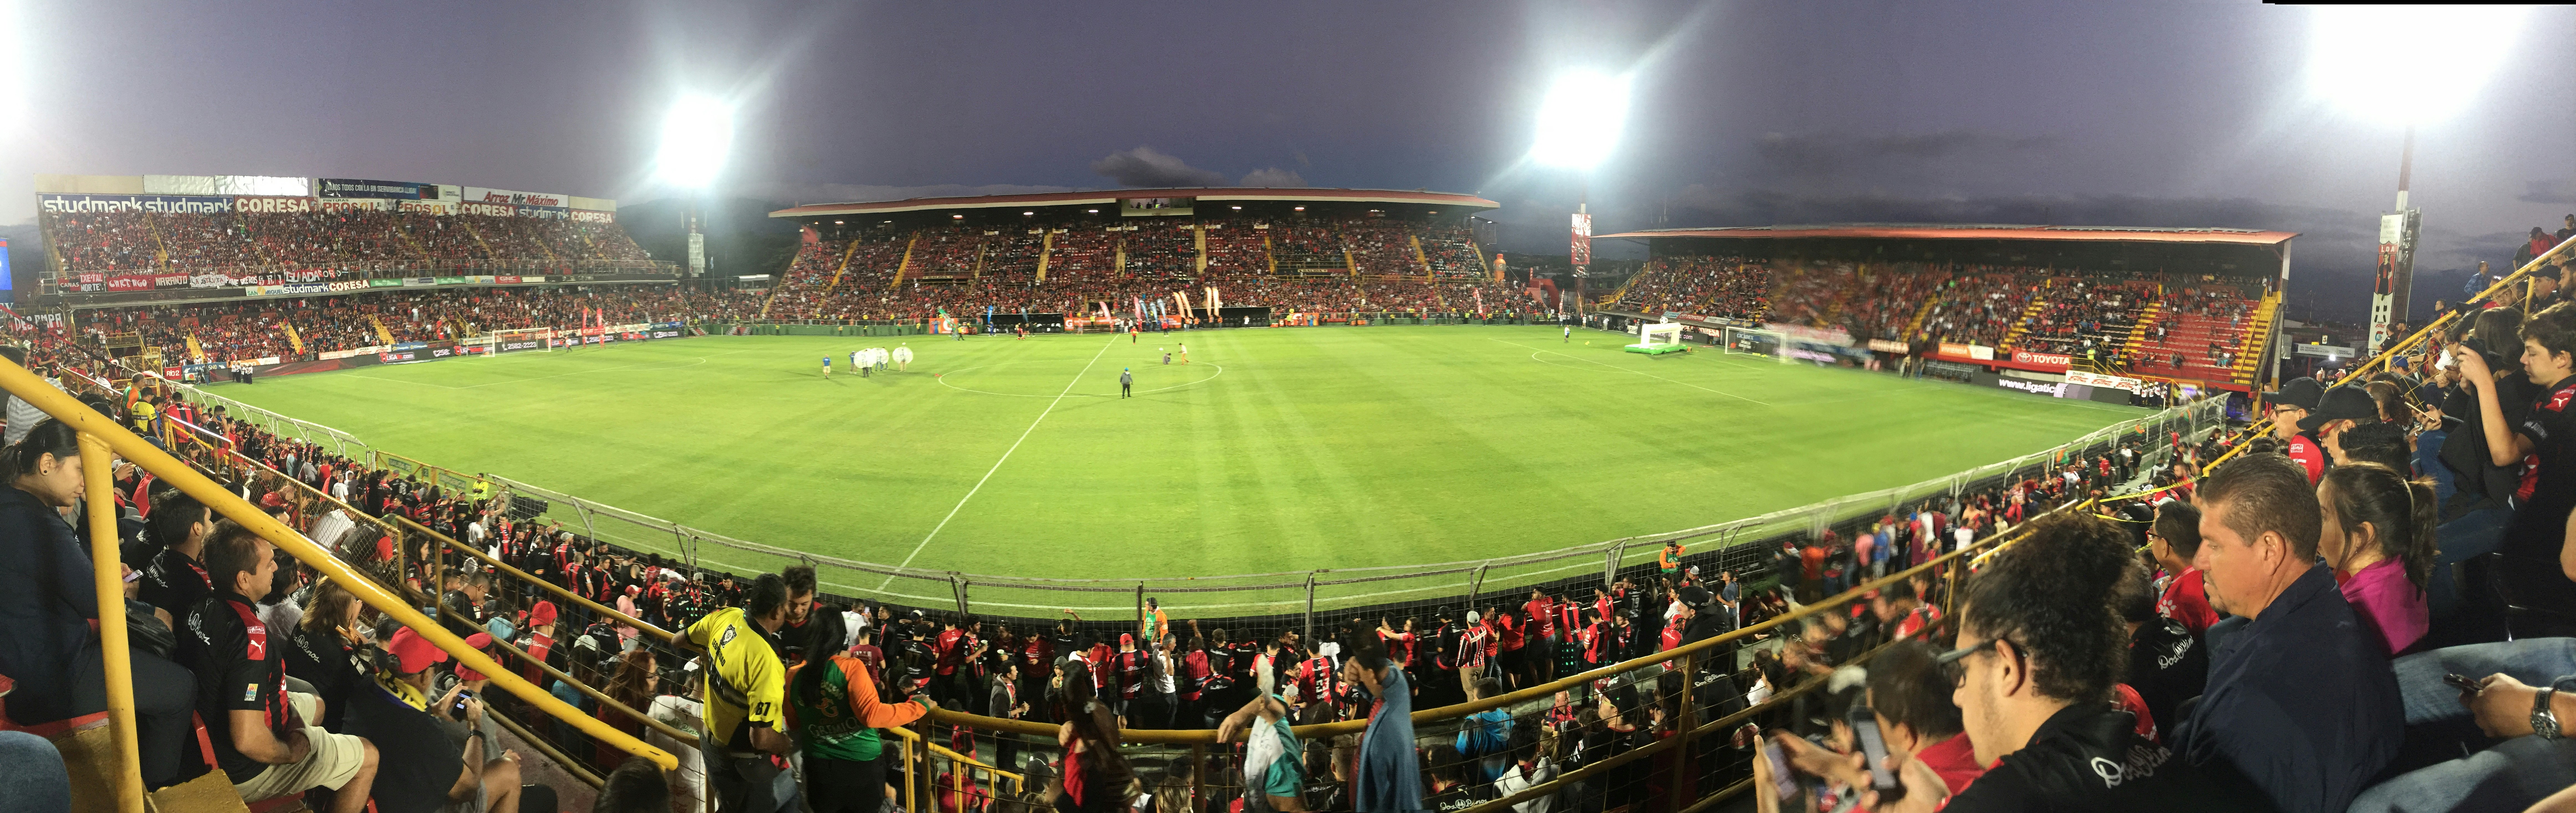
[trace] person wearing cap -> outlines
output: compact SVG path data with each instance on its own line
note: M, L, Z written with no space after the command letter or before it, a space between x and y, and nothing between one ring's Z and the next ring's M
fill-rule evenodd
M543 662L561 668L563 657L555 652L556 638L555 622L558 618L558 610L551 601L542 600L522 615L523 630L529 635L523 648L531 660ZM534 684L545 687L552 680L533 664L526 664L522 670L522 677Z
M182 661L196 671L197 707L214 760L247 803L328 787L337 790L332 813L356 813L363 809L379 765L377 748L362 737L332 733L318 725L324 709L318 696L288 690L282 650L291 645L289 635L271 632L257 617L253 597L269 593L277 566L271 543L230 520L220 522L206 543L206 564L219 590L190 609L178 644Z
M2328 388L2320 397L2317 407L2298 420L2297 427L2303 435L2319 438L2316 449L2327 454L2329 466L2336 464L2333 448L2340 434L2359 425L2379 423L2381 419L2378 403L2360 383ZM2312 480L2322 476L2320 471ZM2403 473L2407 468L2398 468Z
M774 786L781 771L768 756L790 754L794 744L784 733L785 667L767 636L785 623L788 596L784 580L778 574L762 574L754 583L744 605L715 610L687 628L678 643L704 653L712 668L706 669L704 702L709 736L701 739L719 813L776 813L793 803L792 793L781 797Z
M2301 431L2300 423L2318 409L2326 391L2314 378L2301 377L2286 383L2281 390L2265 394L2265 399L2272 403L2272 436L2284 443L2283 453L2306 469L2311 486L2323 475L2327 460L2319 444Z
M1122 368L1119 378L1119 384L1121 388L1120 398L1132 397L1132 385L1133 381L1132 368Z
M515 753L504 750L496 755L482 726L486 711L481 699L460 684L431 699L437 677L434 665L448 661L449 655L408 627L393 634L371 682L352 693L347 725L349 733L378 744L385 758L370 792L377 813L427 813L446 810L505 813L520 809L520 767ZM449 726L460 724L468 728L460 745L449 734Z

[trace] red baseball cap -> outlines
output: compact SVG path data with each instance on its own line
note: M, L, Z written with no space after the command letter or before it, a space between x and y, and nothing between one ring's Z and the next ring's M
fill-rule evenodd
M454 670L459 680L469 682L484 680L485 676L467 666L460 661ZM487 651L493 639L488 633L477 633L465 639L468 645L480 651Z
M260 504L266 508L281 508L287 505L286 500L282 494L275 491L264 493L260 498Z
M549 601L541 600L534 605L527 615L528 627L543 626L553 622L558 616L556 607Z
M413 629L407 627L396 631L386 649L395 657L402 673L417 673L435 664L446 661L449 655L422 637Z

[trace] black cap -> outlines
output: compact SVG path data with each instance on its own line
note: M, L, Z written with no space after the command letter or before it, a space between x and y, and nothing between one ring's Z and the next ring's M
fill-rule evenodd
M1681 588L1678 592L1678 597L1685 606L1696 607L1706 604L1710 599L1710 595L1707 590L1696 585Z
M2360 386L2339 386L2325 391L2318 405L2297 423L2301 431L2314 431L2328 422L2338 420L2379 420L2377 402Z
M2264 400L2278 404L2286 404L2310 411L2317 409L2323 394L2323 386L2313 378L2301 377L2285 383L2278 391L2264 393Z

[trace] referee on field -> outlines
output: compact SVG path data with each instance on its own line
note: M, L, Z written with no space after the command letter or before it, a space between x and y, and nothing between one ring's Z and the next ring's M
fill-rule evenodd
M1130 368L1123 368L1119 378L1119 382L1121 386L1121 398L1131 397L1132 377L1132 373Z

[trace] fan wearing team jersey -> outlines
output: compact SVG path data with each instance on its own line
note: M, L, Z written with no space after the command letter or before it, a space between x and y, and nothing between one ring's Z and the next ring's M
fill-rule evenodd
M1207 693L1212 671L1206 646L1206 640L1194 618L1185 622L1185 632L1179 640L1179 656L1175 660L1178 709L1175 715L1175 727L1199 727L1205 725L1208 712Z
M1110 675L1112 692L1103 696L1114 701L1114 712L1123 718L1140 717L1144 710L1138 706L1139 693L1145 689L1145 680L1150 667L1150 654L1137 649L1135 635L1131 633L1120 633L1117 651L1110 655L1102 671Z
M165 546L151 560L143 571L138 598L176 618L215 590L214 580L202 563L204 543L216 524L210 509L174 487L165 486L149 500L155 511L147 526L153 542Z

